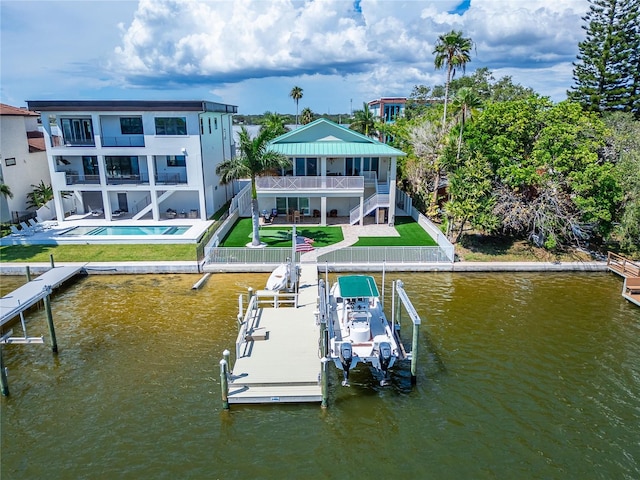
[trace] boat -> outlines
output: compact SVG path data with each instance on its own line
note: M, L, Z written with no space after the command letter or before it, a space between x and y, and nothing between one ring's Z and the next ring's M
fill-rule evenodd
M382 378L380 385L388 384L389 370L403 354L401 345L394 331L385 316L377 287L373 277L365 275L350 275L337 278L337 282L331 288L328 301L329 309L329 318L327 324L329 343L329 356L336 366L343 371L342 386L349 386L349 372L359 363L369 364Z
M289 281L290 263L283 263L278 266L271 274L267 281L265 289L271 291L278 291L282 290L286 288Z

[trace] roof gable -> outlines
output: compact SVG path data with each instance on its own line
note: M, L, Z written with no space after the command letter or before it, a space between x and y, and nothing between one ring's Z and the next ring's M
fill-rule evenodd
M323 118L322 118L273 139L270 143L270 148L285 155L294 156L405 156L405 153L378 141Z
M39 116L39 114L35 112L22 108L14 107L8 104L0 103L0 115L7 116Z

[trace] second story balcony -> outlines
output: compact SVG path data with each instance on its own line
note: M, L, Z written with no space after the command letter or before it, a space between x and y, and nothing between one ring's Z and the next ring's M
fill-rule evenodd
M361 194L364 190L364 177L360 176L269 176L256 178L256 184L257 190L266 193L289 193L293 192L300 193L334 193L338 191L345 194Z
M100 175L95 175L79 174L75 173L65 172L66 185L91 185L100 184Z
M119 136L101 136L101 142L103 147L145 147L144 135L121 135Z
M145 184L149 184L149 178L148 174L144 173L132 174L123 174L107 175L107 185L120 185Z

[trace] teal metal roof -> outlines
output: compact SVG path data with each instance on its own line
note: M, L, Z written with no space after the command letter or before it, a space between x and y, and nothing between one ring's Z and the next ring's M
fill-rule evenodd
M353 275L351 276L339 277L338 282L341 296L344 298L359 298L378 297L380 296L374 278L370 276L358 275Z
M317 156L348 157L361 157L365 156L390 157L406 156L406 153L378 141L325 119L319 119L274 139L270 143L270 149L288 156L310 157Z

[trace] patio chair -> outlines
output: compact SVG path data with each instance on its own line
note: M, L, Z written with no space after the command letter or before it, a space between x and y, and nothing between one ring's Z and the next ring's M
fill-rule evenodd
M14 236L19 236L21 237L26 236L31 234L31 232L28 232L24 230L20 230L14 225L10 225L11 235Z
M34 229L28 225L27 224L27 223L23 221L24 222L20 222L20 226L22 230L26 232L30 232L30 234L32 234L34 233Z
M44 230L44 227L38 223L33 219L27 219L26 222L29 227L35 232L40 232Z
M36 216L35 221L39 224L43 226L43 228L48 229L58 225L57 221L51 220L42 220L40 217Z
M293 223L300 223L301 221L301 216L300 211L296 210L295 210L293 214Z

